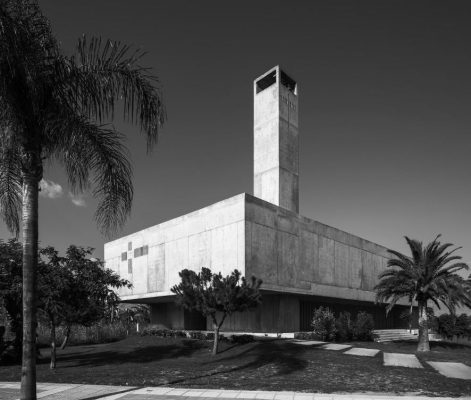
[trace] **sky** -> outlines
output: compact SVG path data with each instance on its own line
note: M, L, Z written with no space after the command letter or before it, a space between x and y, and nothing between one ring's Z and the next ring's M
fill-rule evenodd
M279 65L298 82L300 133L300 214L396 250L407 252L404 235L426 242L441 234L443 240L463 247L458 253L471 264L471 23L471 5L468 1L336 0L314 1L255 1L103 0L40 0L41 7L49 19L65 54L72 54L79 37L84 34L121 41L147 51L142 64L150 67L161 82L168 116L157 146L151 154L146 153L145 140L137 128L116 119L112 124L126 135L134 172L134 199L132 213L118 237L193 211L243 192L253 193L253 80L274 66ZM60 165L48 164L44 176L46 180L40 201L40 245L52 245L62 251L70 244L95 247L95 256L103 258L103 244L108 240L99 233L93 217L97 202L87 193L77 197L70 195L66 177ZM0 239L10 236L3 224L0 228Z

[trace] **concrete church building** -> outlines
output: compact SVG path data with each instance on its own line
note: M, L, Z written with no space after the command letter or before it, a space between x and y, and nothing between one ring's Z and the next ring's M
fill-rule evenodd
M263 304L255 311L235 314L224 323L223 331L290 332L309 330L313 309L321 305L327 305L336 312L346 310L354 314L361 309L373 314L376 328L396 328L404 325L399 316L405 306L397 307L387 319L383 308L374 304L375 294L373 290L379 273L385 269L388 256L386 248L356 236L299 215L299 163L298 84L277 66L254 81L254 195L243 193L204 208L107 243L104 249L106 265L133 283L133 289L122 289L119 294L124 302L150 304L152 323L171 329L211 329L209 322L199 314L183 310L174 305L171 287L179 282L179 271L185 268L200 271L202 267L228 274L237 267L247 278L253 275L263 280Z

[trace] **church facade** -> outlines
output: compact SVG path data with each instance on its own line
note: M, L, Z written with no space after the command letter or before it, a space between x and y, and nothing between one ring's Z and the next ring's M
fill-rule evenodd
M298 98L298 84L277 66L254 81L254 195L243 193L191 213L148 228L105 244L105 265L133 283L133 287L121 289L119 294L124 302L147 303L151 308L151 322L170 329L210 329L209 322L200 315L180 309L174 303L171 287L179 283L179 272L186 267L199 272L203 266L226 275L236 268L248 277L253 275L263 280L262 303L255 311L235 314L224 323L223 330L251 332L292 332L308 330L314 308L321 305L328 306L335 312L348 311L354 314L361 310L373 313L376 328L396 328L406 325L398 315L408 307L405 303L396 307L387 319L383 307L374 304L374 288L379 273L385 269L388 257L387 249L364 239L299 215L299 183Z

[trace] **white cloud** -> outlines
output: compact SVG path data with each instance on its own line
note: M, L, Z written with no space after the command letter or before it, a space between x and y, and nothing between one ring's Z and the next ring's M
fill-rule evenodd
M43 178L40 182L40 196L52 199L60 198L63 194L63 189L61 185L52 181L44 179Z
M86 203L85 198L83 194L74 195L73 193L69 192L69 196L73 204L79 207L86 207Z

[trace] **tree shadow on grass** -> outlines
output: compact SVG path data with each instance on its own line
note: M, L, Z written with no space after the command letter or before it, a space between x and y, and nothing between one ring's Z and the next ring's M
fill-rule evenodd
M183 340L181 343L162 346L146 346L141 348L131 349L126 351L112 350L106 350L90 353L84 353L58 354L58 360L59 368L71 368L89 366L101 366L113 364L131 363L144 363L153 362L165 359L183 357L191 357L197 351L208 346L204 343L191 340ZM43 362L49 362L49 358L45 358Z
M204 378L213 377L228 373L241 372L247 370L253 371L257 369L272 364L275 368L274 376L287 375L305 369L308 365L308 361L302 358L302 354L304 353L304 349L299 346L290 344L281 346L275 343L266 343L262 346L250 347L241 352L228 357L218 358L209 362L219 363L223 362L226 364L232 361L236 362L243 355L247 356L253 350L253 360L242 364L215 370L200 374L195 376L182 378L169 381L165 384L173 384L184 383Z

